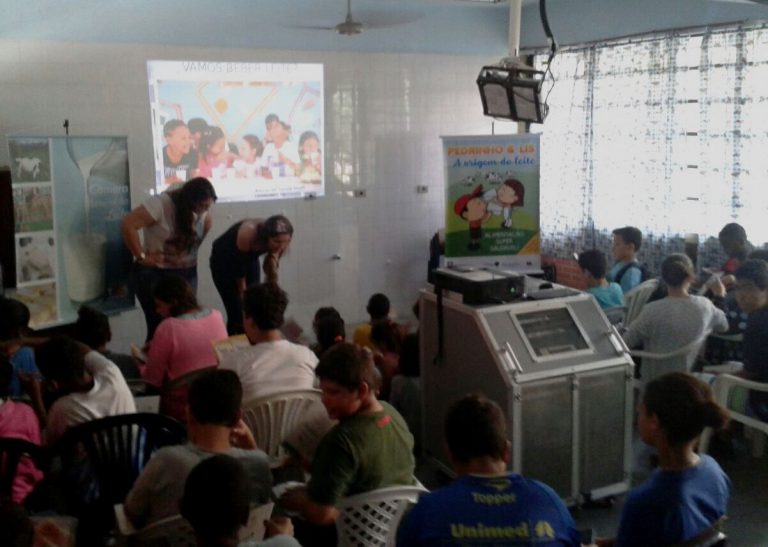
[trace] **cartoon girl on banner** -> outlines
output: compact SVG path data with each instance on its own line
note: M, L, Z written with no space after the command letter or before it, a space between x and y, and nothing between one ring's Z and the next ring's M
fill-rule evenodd
M522 183L518 180L513 178L509 178L497 188L489 190L483 196L487 202L487 206L489 213L497 216L503 216L502 228L511 228L512 224L512 220L511 215L513 206L518 207L524 206L524 199L525 189Z

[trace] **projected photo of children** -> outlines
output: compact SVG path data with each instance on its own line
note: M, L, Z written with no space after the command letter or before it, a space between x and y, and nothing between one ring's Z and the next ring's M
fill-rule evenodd
M148 65L154 136L163 135L163 142L155 143L156 161L163 164L156 169L158 179L157 190L162 192L169 185L197 176L207 177L214 186L220 201L239 201L301 197L309 193L319 197L324 194L322 145L323 133L323 101L322 64L228 63L198 62L150 61Z

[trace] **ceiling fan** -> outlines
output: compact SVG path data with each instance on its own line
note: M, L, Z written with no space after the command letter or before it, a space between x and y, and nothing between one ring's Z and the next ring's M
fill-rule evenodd
M420 18L424 15L423 14L411 13L412 14L398 15L384 12L368 13L364 18L367 22L362 22L354 19L352 15L351 6L351 0L347 0L347 10L345 20L333 26L297 25L290 26L293 28L315 30L332 30L341 35L348 36L353 36L359 34L364 30L369 29L378 29L391 27L405 24Z

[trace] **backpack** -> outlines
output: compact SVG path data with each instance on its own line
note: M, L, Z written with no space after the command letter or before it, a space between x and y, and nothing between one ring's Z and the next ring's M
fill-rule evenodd
M635 261L627 264L620 269L616 274L613 282L620 284L623 277L630 268L638 268L641 273L641 283L646 281L652 277L649 272L645 266Z

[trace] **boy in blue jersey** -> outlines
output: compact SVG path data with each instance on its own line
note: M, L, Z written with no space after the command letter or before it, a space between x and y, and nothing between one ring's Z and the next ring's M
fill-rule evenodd
M397 547L462 545L485 546L521 546L534 544L540 547L580 546L580 539L572 518L561 500L553 490L544 484L507 471L510 449L506 434L505 417L497 404L481 396L469 395L455 403L449 410L446 418L445 433L450 459L459 478L451 484L422 497L418 503L405 517L398 531Z

